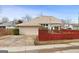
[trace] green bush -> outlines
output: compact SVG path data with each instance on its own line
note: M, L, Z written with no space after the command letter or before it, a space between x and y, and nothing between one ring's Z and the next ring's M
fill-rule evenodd
M13 34L15 35L19 35L19 29L13 29Z

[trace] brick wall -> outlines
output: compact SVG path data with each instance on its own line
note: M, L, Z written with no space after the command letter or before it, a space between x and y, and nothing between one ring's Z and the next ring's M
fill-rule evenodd
M57 33L52 33L47 30L39 30L39 36L38 34L39 41L43 41L56 40L68 40L75 39L79 39L79 30L61 30Z

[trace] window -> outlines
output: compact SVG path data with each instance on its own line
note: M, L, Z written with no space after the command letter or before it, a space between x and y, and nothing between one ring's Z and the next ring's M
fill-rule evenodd
M40 25L44 28L48 28L48 24L42 24Z
M41 26L45 26L45 24L41 24Z
M48 26L48 24L41 24L41 26Z
M0 26L0 28L7 28L4 26Z
M45 26L48 26L48 24L45 24Z

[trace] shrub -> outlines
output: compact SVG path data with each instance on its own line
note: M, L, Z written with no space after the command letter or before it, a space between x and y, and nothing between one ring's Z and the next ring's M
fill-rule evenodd
M15 35L19 35L19 29L13 29L13 34Z

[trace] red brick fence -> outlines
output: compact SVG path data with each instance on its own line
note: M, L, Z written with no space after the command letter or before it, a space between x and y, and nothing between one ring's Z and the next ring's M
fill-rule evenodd
M59 33L52 33L47 30L39 30L39 36L38 34L39 40L39 41L43 41L56 40L68 40L75 39L79 39L79 30L64 30L56 31Z

